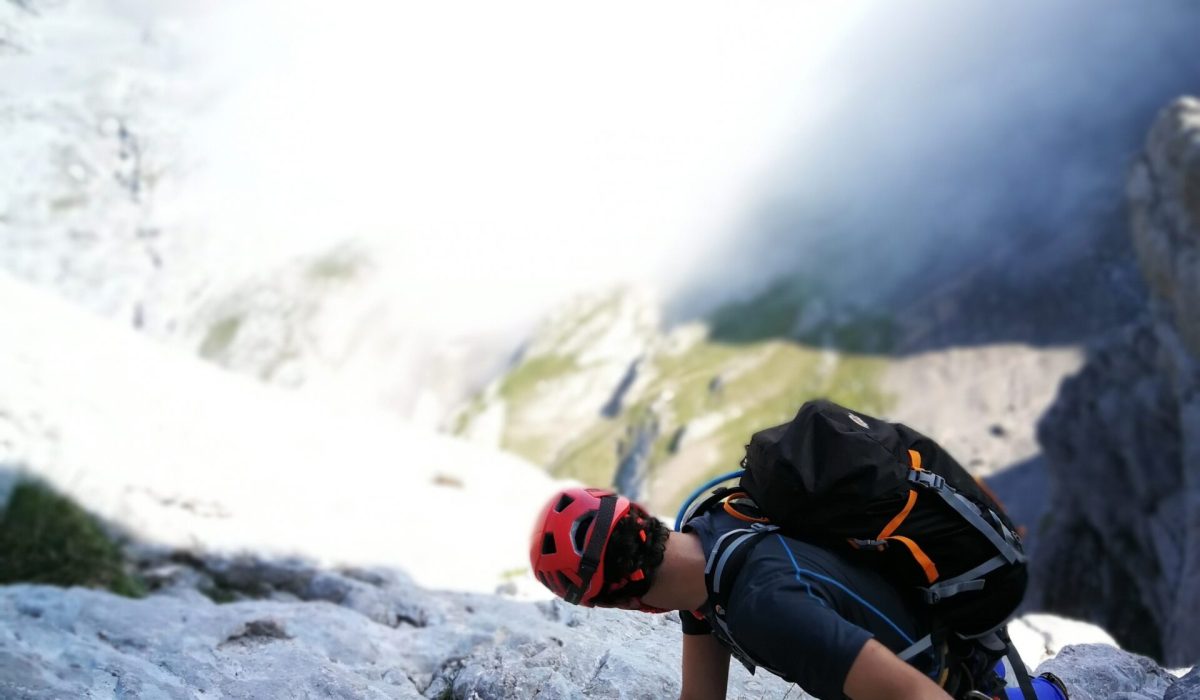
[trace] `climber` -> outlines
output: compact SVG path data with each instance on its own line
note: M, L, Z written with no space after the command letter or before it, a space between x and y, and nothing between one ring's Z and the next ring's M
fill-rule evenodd
M904 661L896 654L929 632L930 621L877 572L855 565L837 553L772 531L738 563L738 577L715 612L707 572L733 562L705 560L723 535L743 529L756 515L752 505L711 509L690 520L682 532L670 531L636 502L601 488L568 488L552 497L538 516L531 538L531 566L537 578L555 594L574 604L658 613L678 610L683 624L682 700L724 699L731 653L749 667L758 666L797 684L814 697L860 700L945 699L952 697L927 674L931 654ZM1037 700L1067 700L1060 681L1049 675L1032 680ZM1023 698L1020 690L1009 689L1010 698ZM712 627L718 611L723 629ZM988 698L979 693L959 697Z

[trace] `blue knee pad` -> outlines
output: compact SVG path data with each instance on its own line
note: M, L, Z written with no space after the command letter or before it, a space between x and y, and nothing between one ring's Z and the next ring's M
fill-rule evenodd
M1037 700L1069 700L1058 687L1044 677L1031 677L1031 683ZM1006 687L1005 692L1005 700L1027 700L1019 687ZM1000 677L1007 680L1007 669L1003 661L996 665L995 671Z

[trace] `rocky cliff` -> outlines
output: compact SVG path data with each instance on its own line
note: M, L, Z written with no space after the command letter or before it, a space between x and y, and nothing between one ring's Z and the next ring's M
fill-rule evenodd
M1085 369L1064 384L1059 397L1038 428L1053 482L1053 512L1049 515L1036 561L1042 604L1049 609L1099 622L1130 648L1177 665L1200 660L1200 588L1194 584L1200 577L1200 144L1200 100L1184 97L1164 109L1151 129L1145 151L1132 170L1128 186L1133 238L1142 270L1155 298L1143 319L1091 347Z
M0 697L28 700L70 697L308 697L425 699L592 698L661 700L679 695L679 617L578 608L556 601L522 602L496 596L432 592L416 586L402 573L378 569L321 570L298 562L192 559L184 563L165 561L157 565L159 592L138 602L95 591L20 585L0 588ZM1097 629L1043 616L1016 622L1013 634L1028 662L1062 676L1076 700L1181 700L1193 697L1200 671L1179 680L1147 659L1117 650ZM751 674L733 664L728 697L750 700L801 700L810 697L767 673ZM231 601L220 605L196 592L195 584L216 579Z

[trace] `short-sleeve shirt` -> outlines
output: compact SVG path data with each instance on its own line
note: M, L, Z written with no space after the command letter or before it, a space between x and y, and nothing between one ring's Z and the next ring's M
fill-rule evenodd
M761 538L741 565L729 594L724 617L730 636L755 663L801 686L808 693L823 700L841 700L848 671L868 640L874 638L897 654L928 633L929 621L878 573L857 565L835 552L773 532ZM692 520L685 529L699 536L705 552L710 554L717 539L724 533L747 525L717 508ZM710 624L682 611L684 634L711 633ZM712 617L712 597L699 612L707 618Z

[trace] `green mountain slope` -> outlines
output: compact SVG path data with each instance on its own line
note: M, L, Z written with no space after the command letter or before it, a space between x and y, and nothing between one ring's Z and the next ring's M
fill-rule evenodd
M803 401L823 395L870 413L886 413L892 401L879 382L889 360L866 350L881 350L890 339L890 323L845 309L832 310L802 284L780 284L751 299L720 308L706 321L660 331L654 301L628 289L576 302L546 322L512 368L472 402L456 421L457 433L470 434L491 431L490 440L547 468L554 475L598 485L620 484L624 491L647 501L656 511L667 515L693 487L716 474L736 468L752 431L788 420ZM852 353L830 350L834 344L865 350Z

